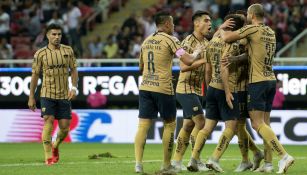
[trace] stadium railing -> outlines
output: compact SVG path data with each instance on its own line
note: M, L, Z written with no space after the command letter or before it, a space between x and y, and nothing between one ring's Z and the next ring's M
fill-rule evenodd
M302 41L303 39L304 41L304 37L307 37L307 29L306 29L303 31L298 35L291 41L285 46L276 53L276 58L279 58L286 55L287 54L289 54L290 57L296 57L297 55L297 53L298 43ZM307 57L307 52L306 55Z
M106 58L101 59L97 59L79 58L81 59L77 59L79 66L84 67L88 67L109 66L130 66L132 65L137 66L137 65L139 61L137 58L125 58L105 59ZM274 58L274 65L307 65L307 57L282 57L278 58ZM1 60L0 58L0 67L31 67L31 63L34 61L31 59L25 59L5 60ZM174 62L174 66L179 65L179 59L175 57Z

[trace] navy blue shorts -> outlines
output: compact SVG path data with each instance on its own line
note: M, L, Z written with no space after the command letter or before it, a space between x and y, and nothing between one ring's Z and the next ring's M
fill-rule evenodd
M55 119L59 120L62 119L71 119L71 101L70 101L66 99L53 99L42 97L40 98L41 108L41 114L42 118L44 115L51 115L55 117Z
M272 105L276 90L276 82L275 80L273 81L265 81L254 83L249 84L248 87L248 97L247 99L248 111L251 111L256 110L261 111L270 112L272 108Z
M159 112L161 118L165 119L164 120L177 118L176 117L176 100L175 95L169 95L161 93L154 92L141 90L139 92L139 118L149 119L153 119L157 118Z
M247 108L247 91L238 91L238 96L239 108L240 114L239 118L243 119L250 118Z
M234 97L233 104L234 109L230 109L227 104L225 96L225 91L223 90L217 89L210 86L208 87L206 98L206 118L213 120L221 120L225 121L230 120L234 120L238 118L239 117L239 113L238 94L236 93L232 93L233 97Z
M183 110L183 118L186 119L192 119L193 116L198 116L196 115L204 114L202 107L202 105L203 97L192 93L193 94L184 94L176 93L176 98L177 100L180 104Z

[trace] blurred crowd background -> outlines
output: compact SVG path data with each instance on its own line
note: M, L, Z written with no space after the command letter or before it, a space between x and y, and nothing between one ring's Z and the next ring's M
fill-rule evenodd
M89 32L95 30L96 26L104 23L108 18L121 10L130 0L82 0L76 1L68 0L1 0L0 5L0 59L32 59L34 53L37 49L46 45L45 30L46 26L52 23L57 23L63 26L64 30L62 44L68 44L72 46L78 58L137 58L140 51L142 40L155 31L155 25L153 19L153 15L160 10L170 11L174 18L175 28L175 35L181 40L191 32L192 28L192 23L191 18L194 12L198 10L204 10L209 11L212 15L212 33L223 23L223 19L229 12L239 10L246 10L249 5L253 3L262 3L266 11L265 23L275 30L277 41L277 50L279 50L303 30L307 27L307 0L231 0L158 0L151 6L141 10L141 12L131 11L129 16L121 16L125 18L124 23L112 24L112 32L106 34L103 30L93 37L88 35ZM85 43L82 38L87 38Z

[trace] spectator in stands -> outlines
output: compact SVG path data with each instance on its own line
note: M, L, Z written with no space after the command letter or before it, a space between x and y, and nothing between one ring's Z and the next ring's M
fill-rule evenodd
M80 24L81 24L80 29L81 35L85 35L87 34L86 23L86 22L90 16L94 13L94 10L89 6L85 4L81 1L78 1L78 8L79 8L81 13Z
M116 57L118 54L118 47L117 43L114 42L110 36L107 40L107 43L103 50L105 53L107 58L116 58Z
M272 109L283 109L283 104L285 100L284 94L280 91L281 86L282 88L282 83L281 81L277 81L276 86L276 92L274 98L272 107L274 108Z
M8 43L6 39L7 38L0 38L0 59L4 59L9 60L13 59L13 50L11 44ZM4 65L4 67L13 67L13 64L7 64L9 65Z
M130 57L133 58L138 58L139 55L141 50L142 38L141 36L135 36L134 39L133 44L131 48Z
M41 32L41 25L40 20L38 15L36 15L36 13L32 11L32 12L29 13L29 18L30 16L29 22L27 26L28 32L30 36L34 40L37 35Z
M88 47L90 54L90 58L100 58L102 57L102 53L104 45L102 41L101 42L101 37L98 35L95 37L89 42Z
M129 28L131 33L135 33L137 30L138 24L137 26L137 21L135 12L132 12L129 17L125 20L121 28L123 30L127 27Z
M96 86L95 91L95 92L90 94L87 98L87 103L90 108L96 109L100 109L105 107L107 103L107 97L101 93L102 88L100 85Z
M34 50L37 50L47 45L48 43L48 41L45 35L46 35L46 26L44 25L43 24L41 32L37 35L32 46L33 51Z
M10 39L10 18L9 14L5 12L2 6L0 6L0 38L6 38L8 42Z
M151 34L155 32L156 28L156 26L152 16L143 16L142 18L138 18L140 19L138 20L141 25L142 23L142 25L144 29L144 36L142 37L146 38Z
M70 46L71 44L77 56L82 57L83 53L83 48L82 48L80 32L81 22L81 13L80 9L76 6L76 2L74 1L68 1L67 5L68 9L67 17L67 21L69 32Z

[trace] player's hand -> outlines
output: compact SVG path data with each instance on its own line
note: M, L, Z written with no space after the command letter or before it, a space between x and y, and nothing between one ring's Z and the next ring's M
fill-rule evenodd
M234 22L232 18L227 19L219 28L221 29L232 28L235 26L235 20Z
M228 55L224 56L221 60L221 64L225 67L227 67L234 61L232 57Z
M28 104L28 106L31 111L35 111L36 107L36 103L35 98L31 97L29 97Z
M77 93L75 90L70 90L68 93L68 100L71 100L75 98Z
M233 95L231 94L233 93L228 92L230 93L226 93L226 99L227 105L231 108L229 109L233 109L233 105L232 102L234 99Z
M192 54L195 60L196 59L200 58L200 53L204 51L206 48L207 47L201 44L200 44L196 45L196 47L194 49L193 53Z

